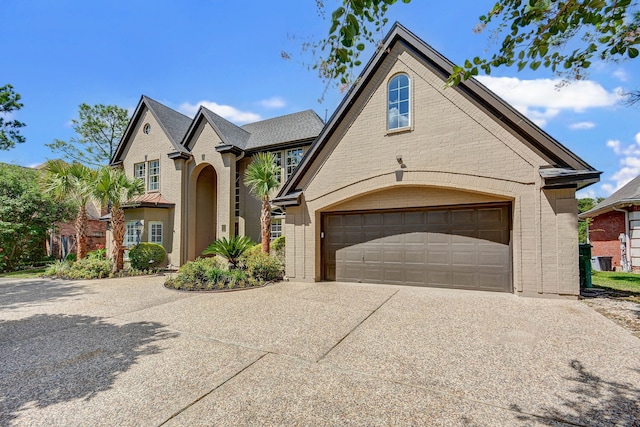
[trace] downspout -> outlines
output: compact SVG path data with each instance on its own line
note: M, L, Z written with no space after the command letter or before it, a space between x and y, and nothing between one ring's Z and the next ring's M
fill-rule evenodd
M629 211L625 209L616 208L614 205L613 207L612 207L614 211L623 212L625 216L625 236L626 258L623 267L623 272L632 272L631 251L631 243L629 233Z

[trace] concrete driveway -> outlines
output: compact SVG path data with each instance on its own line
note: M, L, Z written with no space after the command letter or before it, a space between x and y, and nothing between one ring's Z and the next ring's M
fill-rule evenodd
M526 299L507 294L338 283L281 283L260 289L220 294L187 294L163 289L162 276L77 282L0 279L0 426L19 425L150 425L186 426L203 425L352 425L356 426L485 425L640 425L640 340L578 301Z

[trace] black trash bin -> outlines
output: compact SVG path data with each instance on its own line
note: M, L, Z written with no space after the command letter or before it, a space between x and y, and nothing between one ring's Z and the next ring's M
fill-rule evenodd
M579 244L579 262L580 282L580 286L584 288L592 288L591 256L591 251L592 245L588 244Z

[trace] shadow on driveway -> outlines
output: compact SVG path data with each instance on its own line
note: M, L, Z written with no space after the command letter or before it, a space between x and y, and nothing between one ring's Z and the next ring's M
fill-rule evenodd
M574 386L569 390L573 397L559 397L557 407L547 407L543 409L540 415L545 418L532 417L524 414L517 418L529 421L533 420L549 425L557 425L557 421L567 422L581 426L640 426L640 388L633 384L616 382L607 380L586 370L582 363L576 359L569 363L574 372L572 376L564 378ZM512 405L510 409L521 412L521 408L517 405Z
M40 304L78 295L90 293L87 288L73 283L65 283L57 281L43 279L41 280L27 280L0 282L0 309L15 309L27 305Z
M152 322L142 322L119 325L108 323L101 318L89 316L40 314L19 320L0 321L0 410L0 426L8 426L25 407L43 407L77 399L90 400L99 393L112 387L118 375L130 369L141 357L160 353L163 349L158 345L159 341L176 337L177 333L166 331L163 324Z

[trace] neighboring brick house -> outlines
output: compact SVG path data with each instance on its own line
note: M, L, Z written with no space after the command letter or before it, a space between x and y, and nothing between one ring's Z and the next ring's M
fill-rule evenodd
M244 183L244 172L253 154L266 151L274 153L281 168L282 181L291 175L324 124L315 112L308 110L241 126L237 126L202 106L193 119L143 95L111 162L113 167L122 167L128 175L142 179L145 183L145 194L125 204L126 232L124 245L128 247L138 242L135 225L140 220L144 227L139 241L161 243L168 253L167 264L180 265L199 256L206 247L217 238L238 235L248 235L255 241L260 241L260 203L248 190ZM280 210L273 210L272 235L280 235L283 214Z
M625 271L640 271L640 176L638 176L590 210L579 215L580 219L588 219L588 236L589 242L592 246L592 257L604 256L612 257L612 267Z
M291 178L285 184L273 203L286 207L286 275L297 281L329 280L502 291L519 295L577 297L579 293L577 211L576 190L598 181L601 174L473 78L453 88L445 88L453 64L399 24L395 24L352 88L315 141Z
M56 258L61 259L70 254L77 254L77 249L75 219L68 222L55 224L54 233L49 235L49 239L46 243L46 249L48 254ZM105 222L100 220L101 216L101 208L94 202L88 202L87 207L88 222L87 225L87 252L93 251L101 248L105 248L106 242L106 226Z

